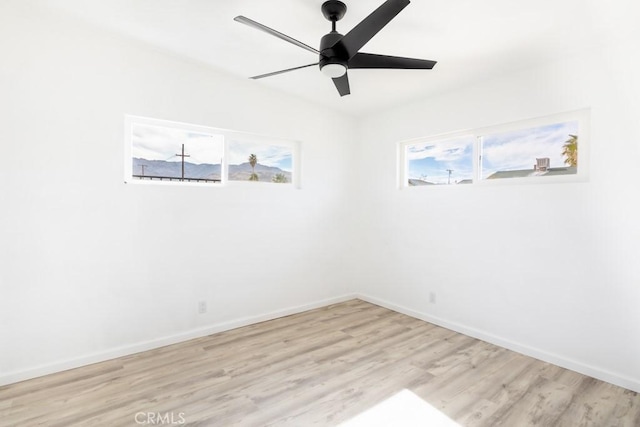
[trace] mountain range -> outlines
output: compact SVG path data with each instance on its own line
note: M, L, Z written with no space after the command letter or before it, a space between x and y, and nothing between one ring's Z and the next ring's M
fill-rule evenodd
M180 178L182 171L181 162L171 162L160 160L150 160L133 157L133 175L138 176L142 175L147 176ZM221 164L197 164L186 162L184 163L185 173L185 178L191 178L221 180ZM258 164L255 167L255 172L261 182L272 182L272 179L278 174L283 174L289 183L291 182L291 172L285 171L279 168ZM228 166L228 179L235 181L248 181L252 171L251 165L247 162L241 164Z

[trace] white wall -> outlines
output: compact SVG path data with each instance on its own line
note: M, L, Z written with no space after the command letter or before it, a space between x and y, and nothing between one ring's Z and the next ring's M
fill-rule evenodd
M350 119L262 88L253 82L224 75L202 66L55 16L46 16L17 2L0 3L0 136L2 159L0 170L0 384L81 364L332 301L343 294L349 279L350 258L343 244L348 225L347 171L356 128ZM194 188L123 184L123 127L124 113L258 133L302 141L302 188L296 191L279 188ZM208 314L197 315L197 302L208 301ZM331 132L317 123L334 123Z
M465 332L640 391L640 263L640 204L638 200L640 85L637 77L640 61L637 46L631 44L598 49L555 63L509 75L365 119L362 125L358 162L362 165L360 183L361 252L366 254L359 280L360 292L376 301ZM585 183L477 187L473 186L396 189L397 141L525 119L587 107L591 107L591 143L590 180ZM436 293L436 304L429 303L429 292Z

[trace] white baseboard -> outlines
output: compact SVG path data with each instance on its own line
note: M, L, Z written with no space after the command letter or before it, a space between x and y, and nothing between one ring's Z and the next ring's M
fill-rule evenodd
M215 324L173 335L110 349L72 359L60 361L19 371L0 374L0 386L6 385L42 376L145 351L229 330L298 313L357 298L398 312L517 352L622 387L640 393L640 380L631 378L519 343L508 340L481 330L424 313L378 298L362 294L348 294L340 297L332 298L262 314Z
M464 325L401 306L385 300L361 294L357 294L357 298L406 315L458 332L471 337L479 339L522 354L610 383L640 393L640 380L627 377L607 370L592 366L555 354L519 343Z
M0 386L6 385L96 363L186 341L225 331L306 311L357 298L355 294L348 294L340 297L326 299L310 303L253 316L237 319L187 331L181 333L133 344L110 349L67 360L64 360L19 371L0 374Z

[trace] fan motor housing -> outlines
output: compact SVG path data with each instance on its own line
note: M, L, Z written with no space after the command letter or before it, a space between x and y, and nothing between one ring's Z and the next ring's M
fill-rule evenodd
M347 53L340 49L341 45L336 43L344 36L337 32L332 31L322 37L320 44L319 68L321 69L328 64L339 64L347 67L348 60Z

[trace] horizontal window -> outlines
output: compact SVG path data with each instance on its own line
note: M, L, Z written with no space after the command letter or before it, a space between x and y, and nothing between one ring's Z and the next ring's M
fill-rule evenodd
M298 144L293 141L272 138L240 132L146 118L127 116L125 120L125 182L168 184L224 185L231 182L263 183L293 186L296 182L296 166Z
M401 167L400 178L403 187L442 185L477 184L495 182L566 182L586 179L588 140L588 110L573 112L440 136L421 139L400 144Z

